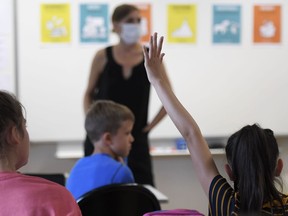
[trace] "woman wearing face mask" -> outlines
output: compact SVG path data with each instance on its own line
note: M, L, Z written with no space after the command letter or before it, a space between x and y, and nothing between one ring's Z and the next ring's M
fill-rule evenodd
M163 106L149 124L147 121L150 86L146 73L144 65L144 59L141 42L139 42L141 35L141 30L140 26L141 18L139 9L132 5L124 4L115 8L112 16L113 30L119 37L119 43L108 47L98 51L93 60L87 88L84 97L84 110L86 114L89 107L94 100L107 99L126 105L131 109L135 116L135 122L132 134L135 140L132 145L132 148L128 157L128 165L131 169L137 183L154 185L151 159L149 152L148 133L166 114ZM85 143L85 157L93 153L93 146L87 137Z

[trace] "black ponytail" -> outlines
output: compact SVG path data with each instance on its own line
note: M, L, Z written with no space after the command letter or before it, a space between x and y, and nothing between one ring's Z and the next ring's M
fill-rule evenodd
M282 203L279 193L274 184L275 171L279 154L278 146L272 130L266 129L262 129L256 124L251 126L249 125L244 127L229 138L226 148L226 154L229 165L230 163L235 180L234 185L235 191L239 192L240 200L240 213L260 213L264 202L271 201L275 199Z

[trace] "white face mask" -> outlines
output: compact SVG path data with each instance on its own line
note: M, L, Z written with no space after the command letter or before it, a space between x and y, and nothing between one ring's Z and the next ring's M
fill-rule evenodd
M134 44L138 42L141 36L141 26L140 24L130 23L125 23L121 25L121 31L120 36L121 38L124 42L125 43L129 45Z

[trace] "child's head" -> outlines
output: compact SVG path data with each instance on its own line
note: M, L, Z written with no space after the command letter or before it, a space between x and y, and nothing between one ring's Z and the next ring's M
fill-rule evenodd
M226 148L226 154L231 173L230 177L234 182L234 189L239 192L241 199L240 203L241 203L240 209L244 212L250 209L257 211L262 208L263 201L264 202L271 199L271 196L277 199L280 198L274 184L275 177L280 175L283 165L282 160L278 160L279 152L278 146L272 130L268 129L263 129L255 124L253 125L249 125L244 127L232 135L228 140Z
M131 144L134 140L133 136L131 134L135 118L131 110L127 107L109 100L96 100L90 107L87 113L85 121L85 127L87 134L89 138L93 143L97 143L101 139L108 143L108 144L114 153L119 156L127 156L130 150Z
M23 108L22 104L12 95L4 91L0 91L0 161L6 161L6 163L10 163L9 158L12 153L17 159L11 163L15 164L8 164L13 168L17 169L21 167L26 164L28 159L29 145L29 138L28 133L25 126L26 122L22 112Z

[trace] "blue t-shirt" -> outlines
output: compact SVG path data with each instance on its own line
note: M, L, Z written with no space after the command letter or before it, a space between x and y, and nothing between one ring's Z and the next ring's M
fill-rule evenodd
M96 154L86 157L79 159L71 170L68 178L66 183L66 187L72 194L76 200L86 193L94 189L105 185L117 183L134 183L135 181L132 173L130 169L125 165L113 159L109 154Z

